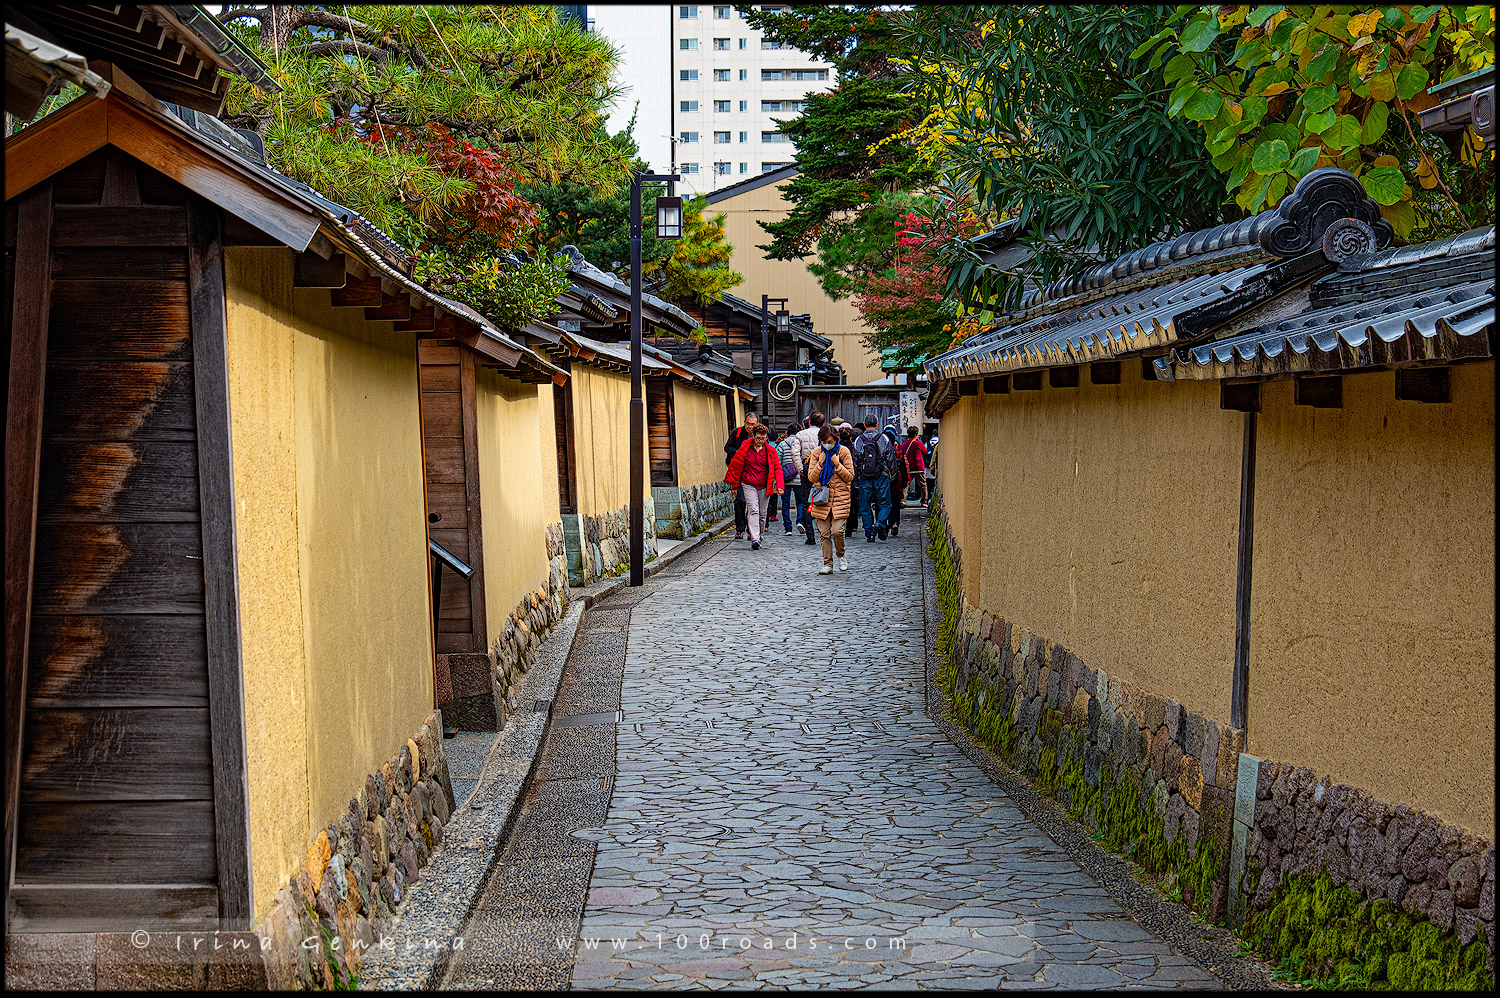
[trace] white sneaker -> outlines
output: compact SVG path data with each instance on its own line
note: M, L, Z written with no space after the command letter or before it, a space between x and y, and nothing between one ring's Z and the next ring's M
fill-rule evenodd
M826 564L821 566L817 574L824 575L833 574L834 570L832 566Z
M798 522L796 525L796 531L800 534L806 534L806 528L802 523Z
M845 572L849 570L846 558L842 556L838 558L838 571Z

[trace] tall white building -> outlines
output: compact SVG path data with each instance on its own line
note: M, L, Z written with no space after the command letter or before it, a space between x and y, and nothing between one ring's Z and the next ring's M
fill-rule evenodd
M611 40L622 53L619 82L629 87L610 114L609 129L620 130L637 113L635 136L643 156L655 171L664 172L674 168L684 178L680 188L687 194L708 193L794 162L795 145L781 133L774 119L788 119L800 114L807 94L829 90L837 80L832 65L795 50L767 42L730 5L588 5L587 16L591 30Z

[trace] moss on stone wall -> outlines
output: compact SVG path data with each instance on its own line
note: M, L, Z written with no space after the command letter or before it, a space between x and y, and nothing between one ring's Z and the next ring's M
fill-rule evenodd
M1326 988L1420 991L1441 990L1492 990L1494 976L1486 971L1486 942L1483 936L1463 947L1452 934L1444 934L1429 921L1396 909L1385 898L1368 902L1350 889L1336 885L1325 872L1315 876L1301 874L1284 877L1269 906L1253 915L1245 933L1256 950L1282 966L1284 972L1296 980Z

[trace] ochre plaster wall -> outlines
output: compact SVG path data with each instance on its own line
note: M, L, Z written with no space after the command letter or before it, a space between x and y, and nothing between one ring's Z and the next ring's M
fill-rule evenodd
M1084 368L1079 387L983 396L983 532L978 605L1068 648L1088 666L1172 698L1207 717L1228 721L1232 672L1239 479L1243 429L1243 414L1220 409L1217 382L1154 383L1142 380L1138 364L1125 363L1120 385L1093 386ZM974 561L965 550L965 570L972 601Z
M625 507L630 501L629 451L629 408L631 393L629 375L593 367L575 361L572 368L576 470L578 489L578 513L596 515ZM646 483L645 495L650 496L648 443L643 432L643 478Z
M982 398L964 397L945 413L940 420L937 465L938 487L943 494L949 527L963 556L963 580L965 599L977 603L981 554L984 542L977 529L983 518L984 447Z
M725 214L725 236L735 250L730 265L745 277L744 283L730 292L758 303L762 294L790 297L789 311L812 314L814 332L832 340L834 357L845 369L849 385L866 384L882 377L878 355L861 341L866 328L851 298L840 301L830 298L802 260L767 260L757 245L767 242L766 232L756 223L783 220L790 210L780 191L790 178L777 184L767 184L707 206L704 215Z
M350 796L418 730L432 709L431 636L415 350L411 335L394 333L388 322L367 323L359 309L334 309L325 289L292 289L290 250L230 248L226 254L238 540L244 644L254 888L258 913L304 860L309 837L344 809Z
M243 683L247 753L253 893L256 916L264 914L276 892L304 865L309 835L305 655L299 569L293 319L287 306L292 294L290 252L272 248L227 247L225 251L227 333Z
M489 645L504 632L506 619L526 595L546 585L549 571L544 529L559 519L551 385L536 386L505 377L492 369L480 368L476 373L476 410L484 559L484 584Z
M1392 371L1344 377L1342 410L1294 406L1291 381L1265 384L1258 428L1247 751L1259 757L1289 762L1359 787L1390 803L1410 803L1492 839L1494 835L1495 609L1494 366L1488 363L1452 367L1450 404L1396 401Z
M674 386L674 414L679 486L692 486L722 481L726 470L723 458L723 445L728 436L724 397L695 391L680 382Z

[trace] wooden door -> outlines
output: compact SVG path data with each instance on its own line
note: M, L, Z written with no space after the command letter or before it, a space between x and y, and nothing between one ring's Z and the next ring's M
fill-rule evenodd
M677 484L673 387L668 378L651 378L645 380L648 447L650 463L650 484L654 487L669 487Z
M44 360L39 392L10 402L7 431L25 422L24 406L34 404L41 418L34 508L19 501L27 483L7 465L7 513L35 514L25 651L18 663L7 645L7 680L24 676L25 700L15 793L15 853L7 916L12 931L94 931L246 925L250 916L247 811L229 450L221 244L217 210L115 150L101 150L22 196L17 252L17 303L47 301L45 326L17 326L12 347L13 387L30 344ZM50 276L50 290L34 285L37 272Z
M573 421L573 382L569 361L560 361L570 376L564 384L553 388L554 423L560 508L560 513L573 514L578 512L576 457Z

